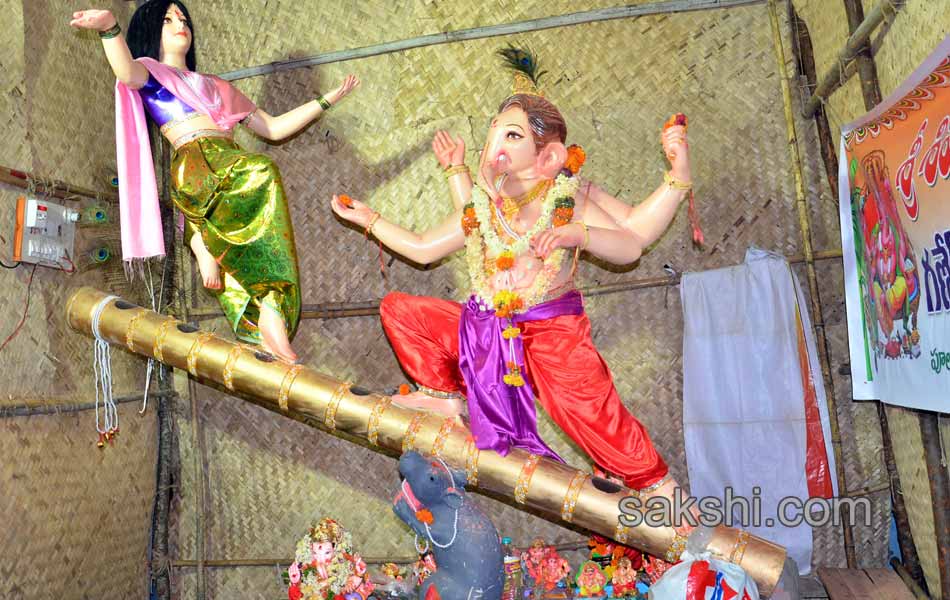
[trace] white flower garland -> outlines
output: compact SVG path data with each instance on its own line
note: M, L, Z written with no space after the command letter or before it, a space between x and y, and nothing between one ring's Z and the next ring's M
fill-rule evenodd
M531 228L512 243L506 244L500 239L492 224L490 201L486 193L477 186L473 188L471 197L478 223L477 233L474 229L466 238L466 259L473 290L486 304L491 305L494 293L488 283L485 247L496 257L505 252L509 252L516 257L527 251L532 238L545 229L550 227L556 200L565 197L573 197L580 186L576 178L559 175L555 181L555 185L548 191L543 202L541 215ZM541 301L559 271L567 249L557 248L543 262L543 268L536 275L532 284L528 289L517 292L524 304L522 310L526 310Z

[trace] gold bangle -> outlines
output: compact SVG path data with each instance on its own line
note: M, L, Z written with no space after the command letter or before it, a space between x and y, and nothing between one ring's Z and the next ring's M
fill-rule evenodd
M370 220L367 225L365 229L365 234L367 238L372 233L373 228L380 217L380 213L376 212Z
M580 250L586 250L589 245L590 241L590 237L589 230L588 226L582 221L577 222L583 227L585 237L584 242L582 246L580 246Z
M328 100L326 100L325 96L321 95L316 100L320 105L323 111L326 111L330 109L332 105Z
M450 166L445 169L445 175L447 179L452 177L455 175L463 173L469 173L468 167L464 164Z
M672 175L670 171L664 172L664 182L672 188L672 189L677 190L688 191L692 189L693 185L691 182L685 182L677 179Z

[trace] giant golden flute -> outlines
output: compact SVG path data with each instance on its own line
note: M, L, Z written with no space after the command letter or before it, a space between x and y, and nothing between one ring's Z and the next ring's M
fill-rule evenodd
M638 492L565 465L513 448L506 457L476 448L469 430L452 419L391 404L391 397L373 393L303 366L280 362L250 346L235 343L91 288L80 288L67 303L67 321L74 330L95 337L94 321L98 321L99 336L107 342L188 372L195 378L214 382L273 411L304 420L331 433L357 437L382 450L400 453L411 449L440 456L448 464L467 473L469 489L492 491L557 518L674 562L685 547L685 539L674 528L642 524L625 528L619 521L621 500ZM781 575L786 554L784 548L733 528L717 527L707 548L719 557L739 564L757 583L762 594L768 597Z

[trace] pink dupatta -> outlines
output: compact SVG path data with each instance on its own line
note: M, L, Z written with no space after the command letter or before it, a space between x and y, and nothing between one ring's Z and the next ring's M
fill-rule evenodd
M166 255L159 206L159 201L143 102L138 92L117 81L115 90L117 159L119 183L121 239L123 259L126 262ZM135 59L144 65L155 79L175 96L196 110L210 116L221 129L230 130L239 122L256 109L256 105L228 82L216 76L178 70L147 57Z

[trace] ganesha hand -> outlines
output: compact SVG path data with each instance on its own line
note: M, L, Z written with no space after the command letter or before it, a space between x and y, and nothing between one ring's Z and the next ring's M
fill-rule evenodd
M89 9L91 10L77 11L72 14L72 19L69 24L73 27L80 29L91 29L97 31L103 32L108 30L116 25L117 21L111 11L107 10Z
M465 148L464 140L460 136L452 137L450 133L444 130L438 130L435 135L432 142L432 149L438 161L444 170L450 167L464 164Z
M345 196L333 195L331 202L331 207L334 212L344 220L351 222L364 228L368 226L373 219L378 213L365 204L357 200L349 198Z
M545 230L535 236L531 242L531 247L537 256L545 259L557 248L580 247L585 248L589 241L586 224L576 222L567 225Z
M664 153L671 165L671 174L678 180L685 182L690 182L691 178L689 160L689 148L685 126L672 126L665 129L661 135L661 142Z

